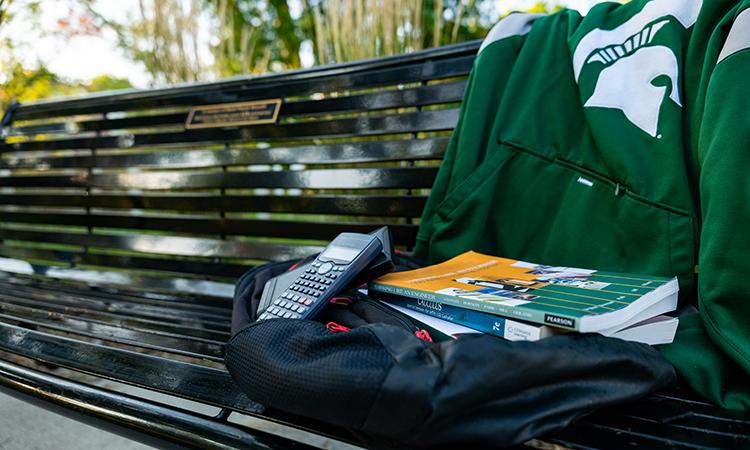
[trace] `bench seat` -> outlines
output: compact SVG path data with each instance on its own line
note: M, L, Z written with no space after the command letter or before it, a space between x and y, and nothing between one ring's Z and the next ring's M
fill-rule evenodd
M408 252L413 244L422 210L456 119L466 79L480 42L473 42L399 56L272 75L148 90L137 90L15 105L5 113L0 146L0 391L107 430L163 448L350 448L357 441L343 430L263 408L238 391L222 364L223 345L229 336L233 283L245 270L266 261L300 258L316 251L343 230L367 232L384 223L392 228L396 246ZM538 448L750 448L750 415L715 408L684 387L674 386L638 402L598 412L561 432L526 444ZM193 107L281 98L277 124L185 128Z

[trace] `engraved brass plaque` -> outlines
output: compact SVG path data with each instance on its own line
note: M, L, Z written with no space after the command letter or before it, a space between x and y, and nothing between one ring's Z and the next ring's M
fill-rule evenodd
M279 114L281 99L270 99L266 100L208 105L195 106L190 109L185 125L186 129L201 128L210 128L234 126L275 123Z

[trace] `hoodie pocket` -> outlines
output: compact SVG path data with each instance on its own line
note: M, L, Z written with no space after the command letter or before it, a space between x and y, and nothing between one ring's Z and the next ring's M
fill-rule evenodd
M477 168L472 171L470 175L445 197L436 210L437 215L445 219L456 209L467 196L481 188L482 183L489 179L508 162L509 159L514 156L515 152L500 147L496 152L482 162Z
M480 173L481 167L461 187L466 189L451 197L453 204L442 203L430 242L430 260L443 260L469 250L543 263L666 276L678 275L682 289L691 287L693 280L694 253L692 216L688 212L646 199L616 180L571 162L541 154L514 144L502 143L506 155L491 169Z

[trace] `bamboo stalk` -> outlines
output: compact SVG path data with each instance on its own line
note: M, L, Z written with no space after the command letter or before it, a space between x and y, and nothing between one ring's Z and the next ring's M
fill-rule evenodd
M439 46L442 33L443 21L442 23L443 7L443 0L435 0L434 11L433 10L434 17L433 40L432 46L437 47Z

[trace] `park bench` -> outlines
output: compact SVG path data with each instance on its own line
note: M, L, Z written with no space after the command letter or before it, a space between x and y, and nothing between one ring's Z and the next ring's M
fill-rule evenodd
M283 73L147 90L133 90L13 105L4 113L0 146L0 391L104 429L159 447L212 448L306 448L310 445L329 447L357 441L343 430L269 410L243 396L222 365L223 343L228 340L233 282L248 268L266 261L299 258L314 252L342 231L368 232L381 224L390 225L396 245L408 251L414 243L418 221L452 128L456 123L465 82L480 43L472 42L404 55ZM684 387L673 386L644 400L595 413L568 429L527 444L542 448L711 448L750 447L750 415L715 408ZM275 123L233 125L236 120L265 119ZM259 104L245 102L282 99L277 111L273 101ZM200 106L234 104L228 107L204 108Z

